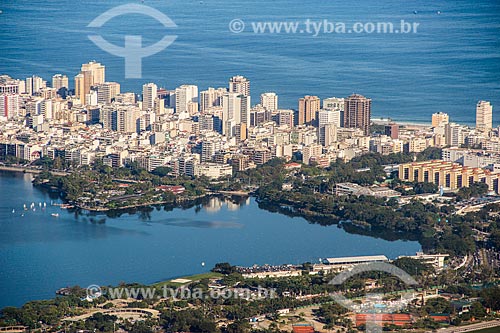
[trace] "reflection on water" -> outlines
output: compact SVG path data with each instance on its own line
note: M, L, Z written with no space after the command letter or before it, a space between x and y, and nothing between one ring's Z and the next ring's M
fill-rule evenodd
M170 219L166 219L156 222L165 225L181 227L209 228L243 228L243 224L227 221L216 221L196 220L176 218L172 218Z
M298 264L324 257L383 254L391 258L401 255L410 255L422 249L417 242L396 241L392 242L379 238L350 234L342 229L309 223L303 218L274 213L260 208L253 198L229 197L213 197L182 203L181 207L162 205L124 211L114 211L103 213L63 209L49 205L52 199L56 203L60 202L50 194L33 188L30 175L0 175L0 254L0 307L8 305L19 305L28 300L53 297L55 290L65 286L79 285L84 287L93 284L103 285L116 284L121 281L147 283L152 283L159 280L205 272L219 262L228 262L236 265L249 266L256 264ZM47 202L47 208L26 211L24 217L20 216L23 204L33 202ZM205 267L200 266L201 262L207 263Z
M216 213L222 209L224 204L228 210L233 211L239 210L242 205L247 205L251 202L249 197L242 197L234 196L230 198L223 198L216 196L209 198L207 202L203 203L203 208L208 212Z

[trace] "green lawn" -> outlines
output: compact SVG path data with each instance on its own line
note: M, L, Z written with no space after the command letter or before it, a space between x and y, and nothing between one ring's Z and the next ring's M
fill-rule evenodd
M198 281L203 279L207 279L218 278L222 277L223 275L219 273L209 272L205 273L203 273L190 276L181 277L174 279L163 281L153 284L154 287L160 286L167 284L166 285L174 287L178 287L182 285L181 283L175 283L170 281L178 279L184 279L194 281Z

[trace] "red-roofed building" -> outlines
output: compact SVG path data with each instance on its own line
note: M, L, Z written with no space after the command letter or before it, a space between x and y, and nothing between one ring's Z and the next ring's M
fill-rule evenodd
M315 331L313 326L309 324L297 324L292 326L293 330L293 333L314 333L317 331Z
M285 170L299 169L301 168L301 164L293 162L291 163L285 164L284 166Z
M435 321L441 323L450 323L451 319L449 314L444 314L440 313L438 314L430 314L429 317Z
M164 192L171 192L176 195L181 194L185 192L185 188L184 187L179 185L176 186L172 185L162 185L157 187Z
M408 314L356 314L356 326L358 327L362 325L366 325L367 321L373 322L380 326L389 325L394 325L403 327L404 326L411 325L413 322L412 316Z

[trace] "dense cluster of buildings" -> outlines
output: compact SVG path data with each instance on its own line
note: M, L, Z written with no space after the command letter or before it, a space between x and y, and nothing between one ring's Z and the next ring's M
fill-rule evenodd
M242 76L235 76L229 79L227 87L211 88L202 91L195 85L186 84L173 89L162 88L153 83L144 84L141 95L122 91L119 83L106 81L106 66L94 61L82 65L80 71L74 78L74 88L70 89L67 75L55 74L49 84L37 75L22 80L0 75L0 160L10 156L30 161L43 157L58 158L77 165L88 165L98 158L116 168L134 160L149 171L161 166L170 166L176 174L201 175L216 178L265 163L274 157L290 159L294 156L308 164L327 166L337 159L347 160L369 151L385 154L404 152L419 152L431 146L444 147L480 147L500 154L500 139L497 131L492 128L492 107L487 101L477 104L477 125L475 129L449 122L449 117L441 112L432 116L432 127L416 126L401 126L386 122L384 133L370 134L371 99L356 94L343 98L332 97L321 100L318 96L305 96L299 99L297 110L279 109L278 96L275 92L261 93L258 103L252 103L250 80Z

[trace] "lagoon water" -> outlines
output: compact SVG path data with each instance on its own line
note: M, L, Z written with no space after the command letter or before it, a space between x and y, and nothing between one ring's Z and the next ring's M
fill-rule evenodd
M302 218L294 218L260 209L251 197L240 205L229 202L223 202L215 198L206 204L184 210L177 208L172 211L157 210L147 213L127 214L114 218L107 218L103 215L78 215L50 205L51 200L59 201L31 186L31 175L19 173L0 173L0 307L11 305L20 305L29 300L51 298L58 288L75 285L85 287L92 284L104 285L117 284L122 281L131 282L152 283L165 279L207 271L218 262L229 262L236 265L271 264L314 262L325 257L384 254L391 258L406 254L413 254L422 248L417 242L405 241L388 241L377 238L352 234L333 226L326 227L309 223ZM29 206L34 201L36 210L23 211L23 203ZM40 202L48 202L45 210L39 207ZM58 213L60 217L52 217L51 213Z
M475 122L475 103L481 99L491 100L494 107L494 123L499 124L500 92L500 2L488 0L377 0L340 1L254 0L145 0L143 4L156 8L170 17L178 26L174 29L167 29L153 19L135 14L114 18L100 28L86 27L98 15L115 6L128 3L142 3L138 0L98 0L66 1L17 0L0 2L0 71L22 79L35 73L48 80L55 73L67 74L72 81L82 63L95 59L106 65L107 80L121 82L123 91L141 92L142 83L153 82L170 89L186 83L199 85L200 90L212 86L226 86L229 76L241 74L251 78L253 102L257 102L260 92L275 91L279 94L281 108L297 108L297 99L307 94L316 94L323 98L334 96L342 97L357 92L373 98L373 116L408 121L429 122L432 112L443 111L449 113L453 121L471 124ZM345 22L348 26L355 22L390 22L397 25L402 21L420 23L416 34L334 34L322 33L316 37L306 33L288 34L254 34L251 30L251 21L303 21L309 18L316 21ZM143 79L124 79L124 60L102 51L87 38L88 34L101 35L112 44L123 45L125 35L142 35L144 45L153 44L165 35L178 35L177 40L165 50L143 61ZM228 30L229 21L239 18L246 23L245 31L237 35Z

